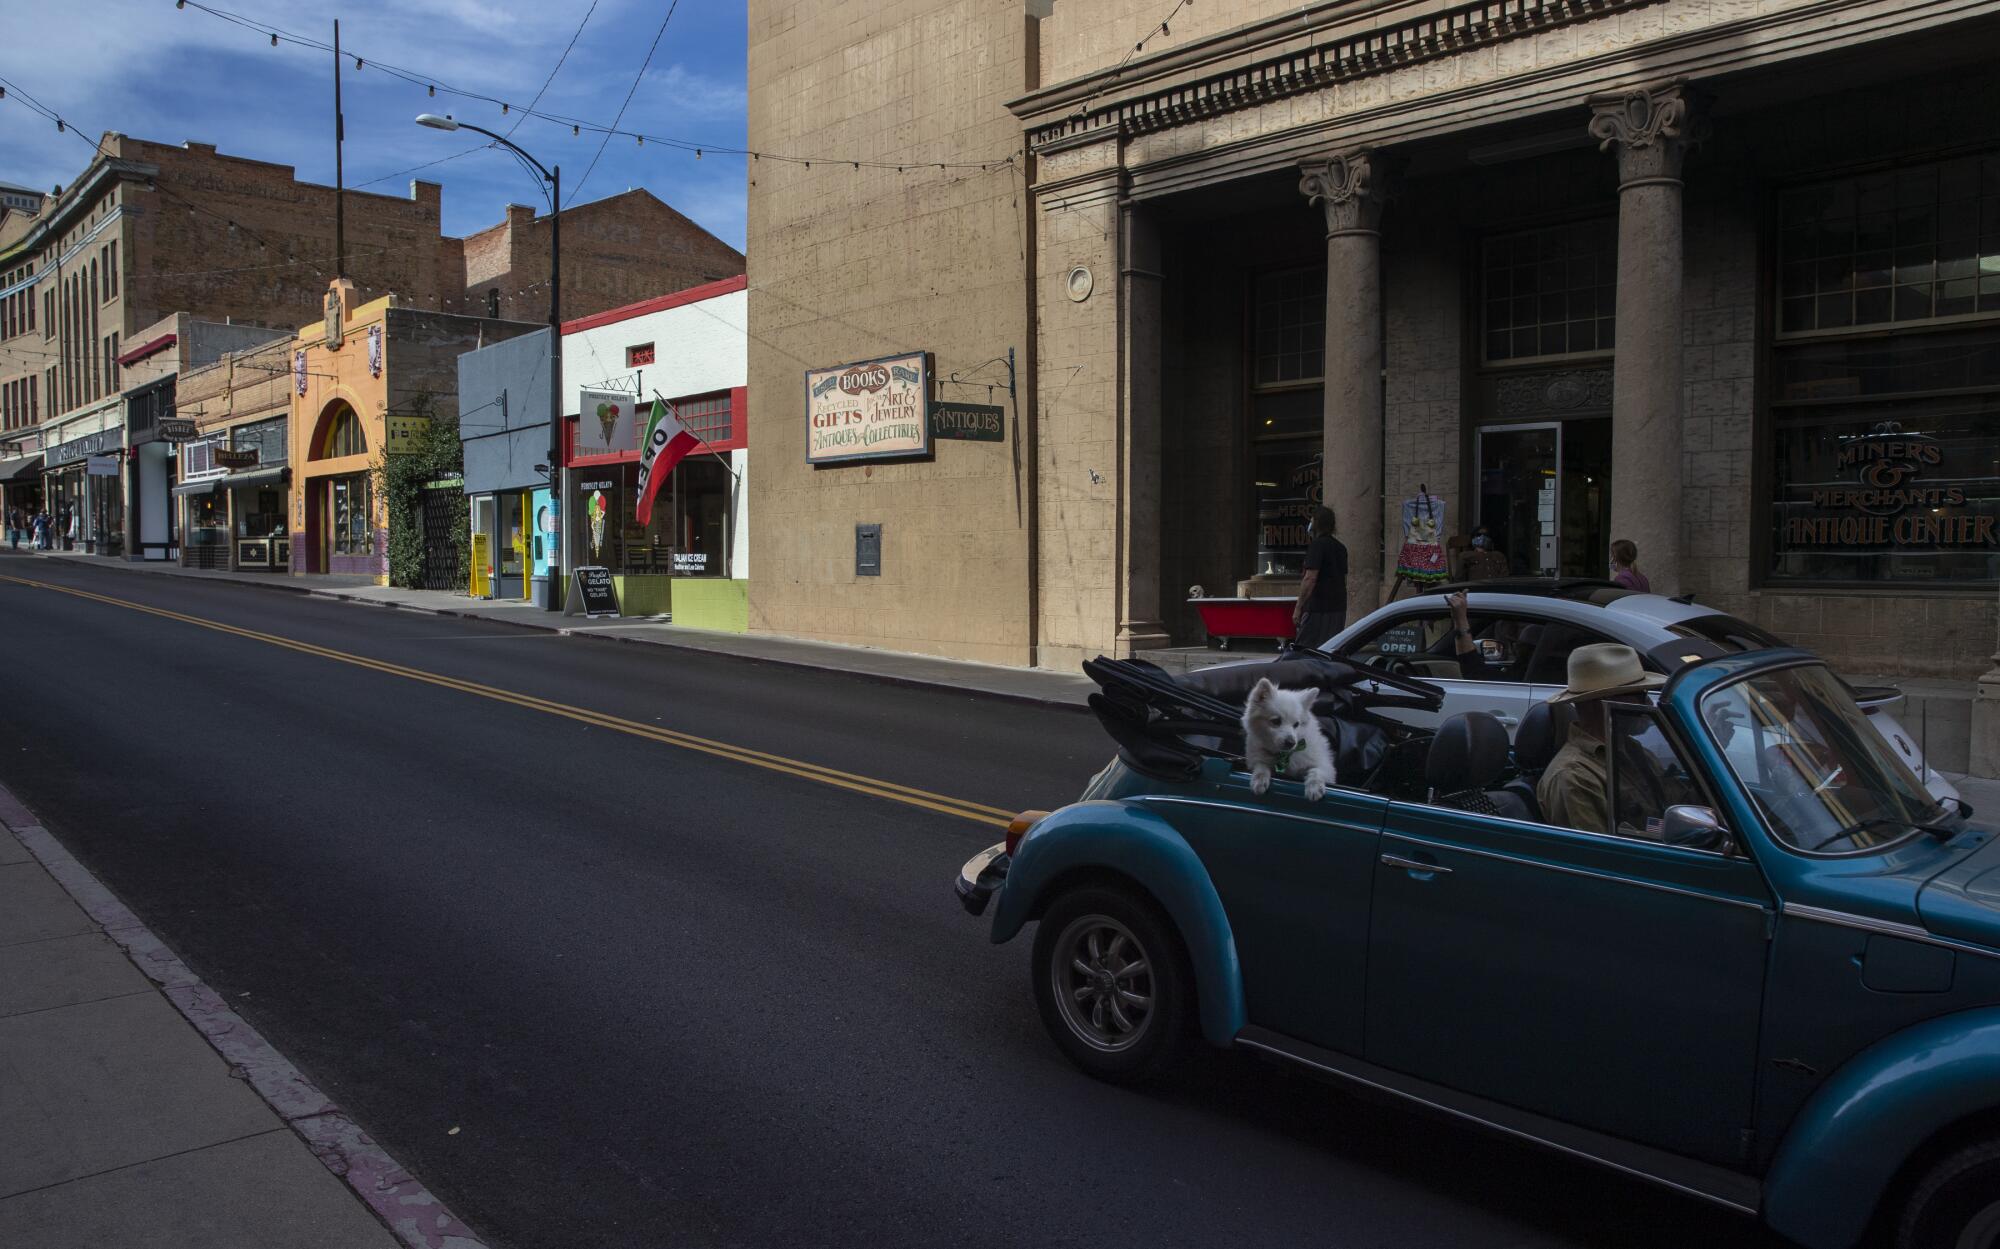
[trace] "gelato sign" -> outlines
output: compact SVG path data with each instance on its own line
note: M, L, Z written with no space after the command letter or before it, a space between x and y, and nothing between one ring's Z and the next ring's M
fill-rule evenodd
M574 455L580 457L628 454L636 456L638 449L637 396L618 392L585 390L580 395L580 414L575 426Z
M817 464L866 459L921 456L932 450L927 356L922 352L813 370L806 373L807 462Z

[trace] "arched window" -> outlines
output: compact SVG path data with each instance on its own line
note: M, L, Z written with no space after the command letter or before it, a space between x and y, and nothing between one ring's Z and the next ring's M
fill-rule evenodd
M330 459L366 453L367 448L365 436L357 415L351 407L343 404L329 418L320 444L315 450L312 459Z

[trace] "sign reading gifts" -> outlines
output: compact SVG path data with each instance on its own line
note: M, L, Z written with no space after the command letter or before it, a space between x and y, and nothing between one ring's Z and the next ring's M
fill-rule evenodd
M807 371L807 462L817 464L880 458L922 456L931 452L931 428L928 409L929 373L927 354L919 352Z

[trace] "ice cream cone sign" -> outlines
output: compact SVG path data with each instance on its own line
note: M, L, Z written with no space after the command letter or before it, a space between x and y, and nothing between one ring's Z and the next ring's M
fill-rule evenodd
M596 407L596 414L599 420L604 442L609 445L621 415L621 406L614 402L599 402Z

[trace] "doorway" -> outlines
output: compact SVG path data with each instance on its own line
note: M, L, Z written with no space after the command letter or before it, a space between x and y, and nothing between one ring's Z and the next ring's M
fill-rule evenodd
M1569 420L1482 426L1476 431L1477 482L1475 524L1486 526L1498 550L1507 558L1511 576L1603 577L1608 573L1611 419L1596 417Z

